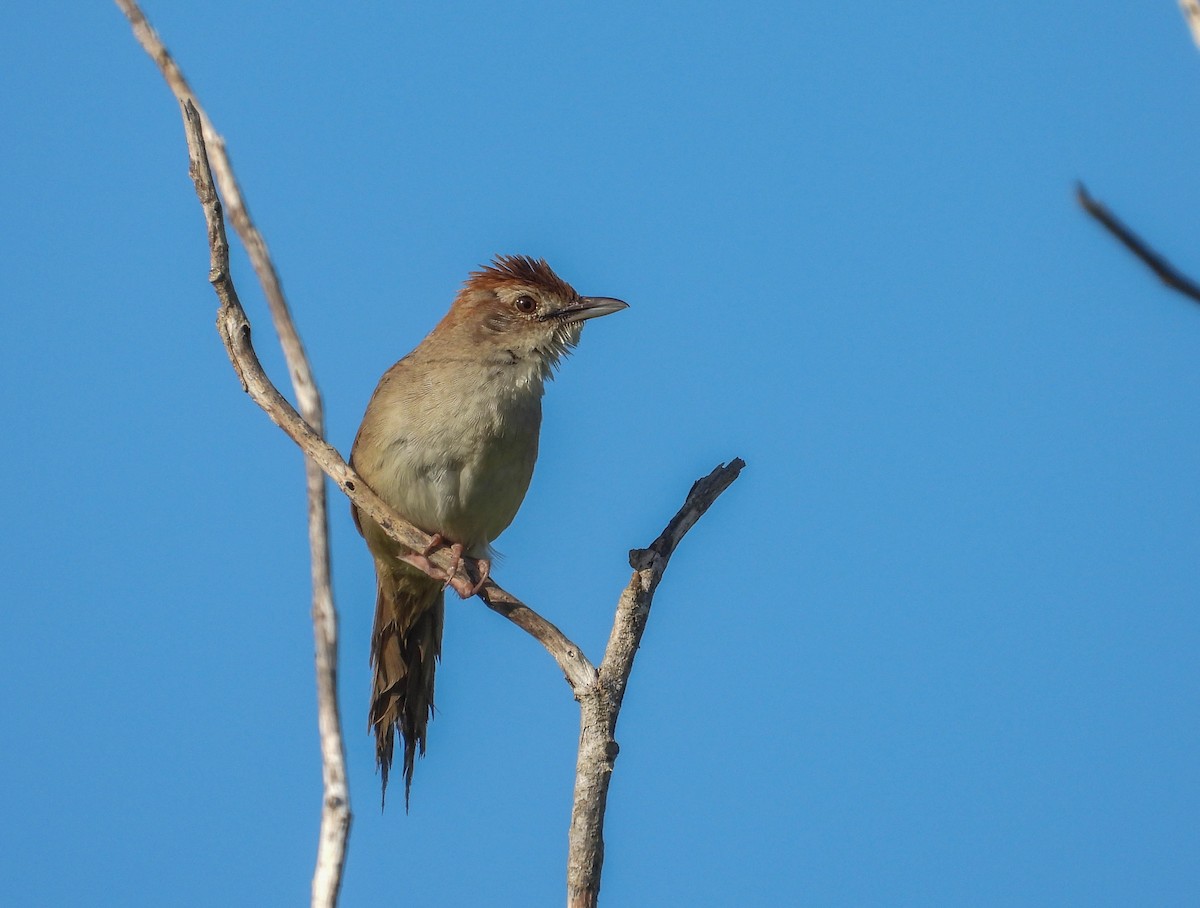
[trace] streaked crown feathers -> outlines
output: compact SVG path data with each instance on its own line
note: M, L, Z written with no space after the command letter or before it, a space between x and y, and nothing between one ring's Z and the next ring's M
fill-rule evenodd
M522 255L497 255L490 264L472 272L464 285L464 290L494 291L498 288L518 284L545 291L567 301L575 300L579 296L572 287L558 276L544 260Z

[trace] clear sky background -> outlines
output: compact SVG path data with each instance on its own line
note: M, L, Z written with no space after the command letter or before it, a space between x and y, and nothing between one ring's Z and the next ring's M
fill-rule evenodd
M1167 292L1077 209L1070 193L1078 178L1186 269L1198 274L1200 59L1174 3L656 3L213 3L146 6L222 132L282 275L325 396L331 441L346 452L378 376L432 328L468 271L499 251L543 256L583 293L625 298L631 309L592 325L547 395L541 459L523 511L501 541L496 577L599 657L632 549L653 540L697 476L738 455L749 467L684 543L660 588L620 725L602 900L609 906L1195 905L1200 885L1200 308ZM0 892L10 905L294 906L307 901L320 804L301 456L241 391L215 333L206 244L175 103L112 4L27 4L7 22L0 72L3 312L4 626L0 636ZM396 800L382 816L366 720L373 569L342 500L334 499L332 526L353 821L344 905L561 905L578 711L555 666L536 644L477 602L450 602L436 716L407 817ZM253 276L239 251L234 272L271 372L286 381Z

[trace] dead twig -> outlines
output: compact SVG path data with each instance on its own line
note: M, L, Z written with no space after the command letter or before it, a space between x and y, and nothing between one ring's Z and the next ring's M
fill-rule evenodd
M1176 268L1138 236L1102 204L1088 193L1084 185L1079 183L1076 190L1076 197L1081 207L1157 275L1166 286L1200 304L1200 286Z

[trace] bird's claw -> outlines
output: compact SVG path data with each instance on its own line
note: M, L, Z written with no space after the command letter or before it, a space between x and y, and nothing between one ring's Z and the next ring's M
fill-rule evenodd
M460 584L456 582L457 576L462 566L463 560L463 546L459 543L454 543L450 545L450 552L452 560L451 565L447 573L446 579L443 589L452 585L462 598L467 598L460 588Z
M490 576L491 561L485 558L474 559L480 574L478 581L472 583L467 572L463 569L462 576L467 579L460 579L460 571L464 566L463 547L459 544L454 544L451 548L451 554L454 559L453 568L445 585L452 587L464 600L477 595L487 582Z
M447 544L447 540L439 533L435 533L430 537L430 541L422 551L421 555L426 557L432 554L438 548Z
M475 559L480 575L479 580L468 588L465 592L456 586L455 588L464 599L473 597L481 591L488 581L490 577L491 560L486 558Z

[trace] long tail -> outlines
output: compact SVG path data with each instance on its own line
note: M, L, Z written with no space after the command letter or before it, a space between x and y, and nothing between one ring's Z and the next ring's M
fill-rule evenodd
M381 772L384 798L393 757L395 734L400 733L404 749L405 806L407 812L416 754L425 754L427 724L432 713L436 661L440 656L444 617L443 584L416 572L378 570L378 594L371 648L371 660L374 670L373 692L369 722L376 736L377 762Z

